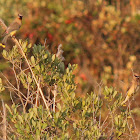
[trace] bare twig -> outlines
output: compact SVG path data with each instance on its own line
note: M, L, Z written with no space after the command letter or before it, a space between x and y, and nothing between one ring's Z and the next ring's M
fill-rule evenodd
M45 38L44 46L46 46L47 38Z
M25 106L22 98L19 91L20 91L19 82L19 80L18 80L16 72L14 62L13 65L13 70L15 77L17 85L18 93L18 95L22 104L23 108L23 112L25 113Z
M38 106L39 98L39 89L37 89L36 98L36 104L35 102L36 108ZM38 82L40 85L40 79L39 77L39 82Z
M24 58L25 58L25 60L30 70L33 77L33 79L34 79L39 91L41 96L46 108L48 111L50 117L52 118L52 116L48 107L48 104L47 106L46 100L43 93L41 88L38 82L37 81L37 80L33 71L27 58L23 50L21 45L16 38L12 38L12 39L15 43L20 49Z
M10 88L16 91L20 92L20 93L26 100L26 96L16 88L13 86L7 78L7 77L2 74L4 73L1 73L3 76L7 81L11 87L9 87L3 86L6 88Z
M7 27L3 21L4 20L0 19L0 26L3 28L4 32L7 28Z
M2 100L3 114L3 131L2 129L3 136L3 140L6 140L7 131L6 120L6 110L5 105L3 100Z
M54 95L53 102L53 112L55 112L55 108L56 104L55 106L56 102L57 90L57 85L54 85L54 90L52 91Z
M29 89L30 84L28 82L28 89L27 96L27 100L25 102L25 109L28 103L30 91L29 92L30 87Z

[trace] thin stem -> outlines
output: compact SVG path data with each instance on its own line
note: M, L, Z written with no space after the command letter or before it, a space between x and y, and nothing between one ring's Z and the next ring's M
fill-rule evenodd
M19 97L23 106L23 111L25 114L25 106L22 98L19 92L20 90L19 83L19 79L18 81L17 75L15 70L15 66L13 62L13 70L17 84L18 94Z
M36 98L36 104L35 102L36 108L38 106L39 98L39 89L37 89ZM40 83L40 77L39 79L39 85Z
M49 109L47 104L46 101L46 100L43 93L41 88L40 87L39 83L38 83L34 73L32 69L26 56L23 50L21 45L16 38L12 38L12 39L15 43L20 49L24 58L25 58L27 64L32 74L33 78L34 79L40 93L46 108L48 111L50 117L52 118L52 116Z
M54 88L53 92L54 96L53 101L53 112L55 112L55 108L56 104L55 106L56 102L57 89L57 85L55 85Z
M3 134L3 140L6 140L7 131L6 120L6 110L5 105L3 100L2 100L3 114L3 132L2 130Z

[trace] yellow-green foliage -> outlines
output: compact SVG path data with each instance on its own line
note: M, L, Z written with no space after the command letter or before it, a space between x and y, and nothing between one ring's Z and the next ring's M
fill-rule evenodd
M16 74L17 88L15 88L11 85L5 87L7 91L7 89L11 89L13 88L15 92L12 91L12 95L16 92L22 104L18 103L13 103L11 107L6 104L6 107L8 111L7 120L10 126L7 136L13 139L25 140L26 139L82 139L108 139L111 137L117 138L121 138L128 136L133 129L133 123L130 123L129 120L132 116L130 109L126 109L120 105L123 99L121 95L113 88L105 87L103 92L99 95L94 92L87 94L83 97L78 96L76 93L76 85L74 81L74 76L73 72L76 68L76 65L69 64L67 68L64 67L64 63L54 54L52 54L43 46L39 45L35 45L31 46L27 41L23 42L21 39L19 44L21 44L25 54L29 61L34 74L39 84L43 91L49 110L45 108L42 98L39 94L38 88L35 82L32 74L27 68L23 70L22 66L25 62L22 54L18 51L18 47L14 46L12 50L7 51L3 49L3 56L13 65L13 69ZM3 93L4 87L1 81L1 91ZM38 104L34 103L34 99L38 97ZM30 58L29 54L32 49L32 53L33 52ZM49 96L48 90L52 91ZM22 103L22 99L24 99L24 103Z

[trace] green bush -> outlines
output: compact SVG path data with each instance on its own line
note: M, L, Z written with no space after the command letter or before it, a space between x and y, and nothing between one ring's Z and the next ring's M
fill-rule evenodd
M93 2L89 0L88 1L82 0L69 0L65 1L59 0L16 0L10 0L6 1L2 0L0 2L1 6L0 17L9 25L19 12L24 16L23 20L23 24L20 30L21 34L15 35L17 36L19 35L24 39L28 38L30 42L34 44L41 43L43 44L45 40L49 46L49 50L55 52L55 48L58 44L62 43L65 47L64 48L65 53L64 54L66 60L66 64L71 63L78 63L79 67L78 71L81 88L81 93L88 89L88 93L92 91L92 85L96 83L89 77L94 77L95 81L103 79L102 80L105 85L112 85L121 89L125 92L124 86L122 89L121 86L120 81L124 81L127 87L130 79L128 78L131 73L131 68L135 71L139 71L139 45L140 47L139 38L140 33L139 18L139 14L132 16L129 13L128 6L131 7L131 2L127 1L128 0L117 2L96 0ZM81 74L85 75L87 81L80 78ZM0 67L3 71L4 66L2 65ZM121 6L120 10L117 10L119 5Z
M7 86L3 86L1 79L1 92L4 92L5 89L11 93L12 106L5 105L8 111L7 120L7 138L10 139L26 140L27 139L31 140L38 139L90 139L92 140L118 138L117 139L125 137L130 138L130 132L132 137L133 136L132 132L134 123L133 123L128 120L132 118L132 112L130 108L125 108L120 105L123 100L121 94L117 92L114 88L110 87L111 88L105 87L103 91L99 93L92 92L87 94L83 97L78 96L75 91L77 86L75 84L73 71L76 69L77 65L71 65L70 63L66 69L64 65L61 46L60 45L57 54L51 54L44 46L40 45L33 45L33 46L26 41L19 40L15 46L10 50L3 50L3 55L6 60L10 62L13 71L15 75L16 84L14 86L8 79L4 80ZM13 97L16 96L16 99ZM21 45L21 52L20 50ZM41 91L43 94L42 96Z

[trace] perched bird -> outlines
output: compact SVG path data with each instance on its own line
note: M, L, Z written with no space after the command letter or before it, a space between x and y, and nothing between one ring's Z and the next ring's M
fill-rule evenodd
M133 78L130 86L127 91L127 95L125 99L121 104L122 105L128 101L130 97L131 97L138 91L139 87L139 80L140 76L139 75L135 73L134 75L133 73Z
M22 22L22 18L23 16L19 14L18 13L18 17L11 23L9 27L5 28L7 27L6 26L2 20L0 20L1 24L0 25L4 28L2 29L6 28L5 31L3 34L4 37L2 41L2 43L3 47L6 43L8 38L11 36L11 37L15 35L15 34L19 29L21 26Z

